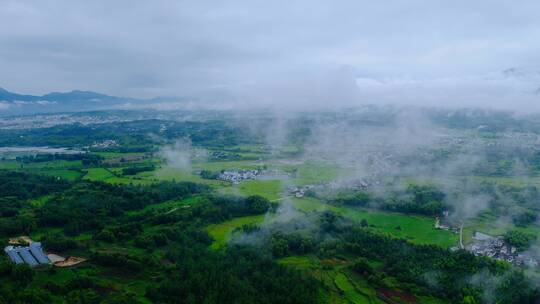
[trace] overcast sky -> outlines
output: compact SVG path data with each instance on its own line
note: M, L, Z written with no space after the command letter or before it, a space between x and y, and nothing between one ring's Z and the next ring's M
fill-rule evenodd
M527 104L540 101L539 95L532 94L540 85L540 0L506 1L502 0L448 1L427 0L377 1L330 1L316 0L294 1L160 1L95 1L0 0L0 86L12 91L35 94L76 89L92 90L120 96L147 97L170 95L195 95L201 92L225 92L263 103L283 99L318 99L328 103L340 99L355 103L359 97L364 102L400 101L434 104L443 103L491 102L503 104ZM504 75L501 71L514 67L520 68L518 72Z

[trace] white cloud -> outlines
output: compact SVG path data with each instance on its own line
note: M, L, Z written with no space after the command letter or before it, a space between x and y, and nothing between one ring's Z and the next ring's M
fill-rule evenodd
M411 82L400 86L429 86L430 90L444 89L457 79L464 95L472 89L465 83L468 75L485 75L516 66L529 66L540 61L540 40L533 38L540 35L539 1L525 0L516 5L513 1L453 1L423 0L378 2L350 0L336 2L316 1L181 1L162 0L137 2L127 1L38 0L28 1L5 0L0 3L0 85L19 92L38 94L76 89L89 89L120 96L151 97L162 95L192 96L219 87L233 92L236 99L251 97L252 90L263 88L263 93L276 96L259 96L254 102L279 102L279 96L287 95L286 104L295 99L329 100L328 95L340 95L340 82L320 84L324 80L335 80L334 72L344 66L352 68L358 83L373 89L392 89L387 93L380 91L376 99L395 100L401 92L395 90L398 82ZM483 82L479 89L492 90L498 83ZM292 91L286 94L271 90L275 87ZM431 95L422 93L418 98L428 101ZM412 103L415 97L412 91L405 96ZM351 101L349 92L338 97ZM433 98L439 98L445 92L433 92Z

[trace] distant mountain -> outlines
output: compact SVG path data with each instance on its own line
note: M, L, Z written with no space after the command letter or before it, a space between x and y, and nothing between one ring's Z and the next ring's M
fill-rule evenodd
M157 102L160 99L152 99L148 100L122 97L111 96L95 92L76 90L68 92L53 92L41 96L33 95L25 95L12 92L0 87L0 115L4 116L7 115L54 112L99 110L117 108L127 105L143 106ZM170 100L174 100L171 96Z
M18 101L34 101L39 100L39 96L25 95L23 95L15 93L10 92L1 87L0 88L0 101L5 101L9 102Z
M71 102L116 102L124 100L135 100L131 98L126 98L116 97L94 92L90 91L84 91L76 90L69 92L54 92L46 94L41 96L29 95L24 95L16 93L10 92L0 87L0 101L14 102L21 101L25 101L29 102L36 101L44 101L60 103Z
M106 102L126 100L131 98L121 98L107 95L90 91L86 91L74 90L74 91L63 93L58 92L54 92L41 96L42 101L43 100L61 102L76 102L80 101L93 102Z

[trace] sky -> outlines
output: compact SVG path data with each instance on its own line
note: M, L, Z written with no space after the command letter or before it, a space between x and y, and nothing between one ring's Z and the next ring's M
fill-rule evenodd
M385 1L344 0L340 1L307 0L271 1L178 1L156 0L148 1L0 0L0 86L12 91L30 94L43 94L51 91L90 90L120 96L138 97L203 95L215 99L239 99L247 103L267 104L296 102L301 105L316 104L399 103L430 105L489 105L505 107L536 107L540 102L540 94L534 94L540 87L540 2L536 0L508 1L504 0L448 1L431 0Z

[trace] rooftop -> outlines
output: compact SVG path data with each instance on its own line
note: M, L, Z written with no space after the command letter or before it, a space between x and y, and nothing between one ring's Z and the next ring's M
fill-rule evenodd
M42 264L50 264L50 261L44 253L41 246L41 242L33 242L28 246L8 246L4 248L4 250L8 256L13 262L17 264L21 264L25 263L33 267Z

